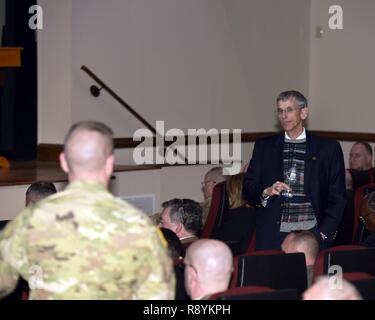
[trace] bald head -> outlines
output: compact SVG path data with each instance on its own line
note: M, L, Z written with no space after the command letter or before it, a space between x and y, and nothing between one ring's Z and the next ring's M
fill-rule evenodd
M282 250L286 253L296 253L300 252L305 254L306 264L308 266L313 265L316 259L319 252L319 244L314 234L308 231L295 231L288 234L288 235L284 240L282 244Z
M207 239L203 239L195 242L188 247L185 259L185 286L188 293L192 299L196 299L200 297L226 290L228 287L232 272L233 259L232 252L226 244L217 240Z
M334 277L323 276L318 278L316 282L307 290L304 292L303 297L304 300L362 300L361 296L357 290L352 284L347 281L343 279L334 279Z
M72 126L67 135L65 140L63 156L65 162L65 166L62 164L64 171L75 176L90 175L95 175L106 169L108 159L113 156L113 133L111 129L102 123L93 121L83 121Z

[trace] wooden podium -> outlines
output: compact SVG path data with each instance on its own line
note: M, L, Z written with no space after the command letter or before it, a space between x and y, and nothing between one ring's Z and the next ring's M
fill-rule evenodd
M3 85L5 81L4 75L1 71L1 68L14 67L20 67L21 65L21 51L24 49L21 47L0 47L0 86L4 86ZM5 158L1 156L0 157L0 168L9 168L9 161Z
M20 67L21 65L21 51L24 48L20 47L0 47L0 68L5 67Z

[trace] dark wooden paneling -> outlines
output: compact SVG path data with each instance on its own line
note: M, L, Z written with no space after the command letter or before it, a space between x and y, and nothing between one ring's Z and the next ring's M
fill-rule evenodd
M9 169L0 169L0 186L27 185L37 181L60 182L67 182L67 176L61 169L58 162L36 161L11 161ZM161 165L144 165L140 166L132 165L115 165L114 172L118 172L139 171L160 169Z
M37 148L37 160L40 161L51 161L58 162L59 160L59 155L63 149L63 145L61 144L39 144Z
M329 138L340 141L349 142L354 142L358 141L365 142L375 142L375 133L368 133L346 132L342 132L320 131L310 131L314 134Z

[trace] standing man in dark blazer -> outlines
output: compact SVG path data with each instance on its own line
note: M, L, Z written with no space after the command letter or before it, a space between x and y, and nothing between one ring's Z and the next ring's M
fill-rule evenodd
M285 132L257 140L255 144L251 161L244 179L243 190L244 197L257 207L256 230L256 246L257 250L272 249L279 249L283 240L289 232L296 230L308 230L314 233L320 242L322 247L326 247L333 239L337 228L341 220L346 201L345 184L345 169L343 155L340 144L336 141L314 136L304 129L304 122L308 116L309 110L306 98L299 91L284 91L278 96L276 102L277 108L275 112Z

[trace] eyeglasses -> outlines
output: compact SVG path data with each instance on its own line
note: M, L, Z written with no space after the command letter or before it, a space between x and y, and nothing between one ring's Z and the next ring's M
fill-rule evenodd
M287 107L287 108L283 110L284 109L279 109L279 108L274 111L276 115L280 117L284 115L284 113L287 115L291 114L296 111L299 110L303 109L305 107L299 107L295 108L291 107Z

